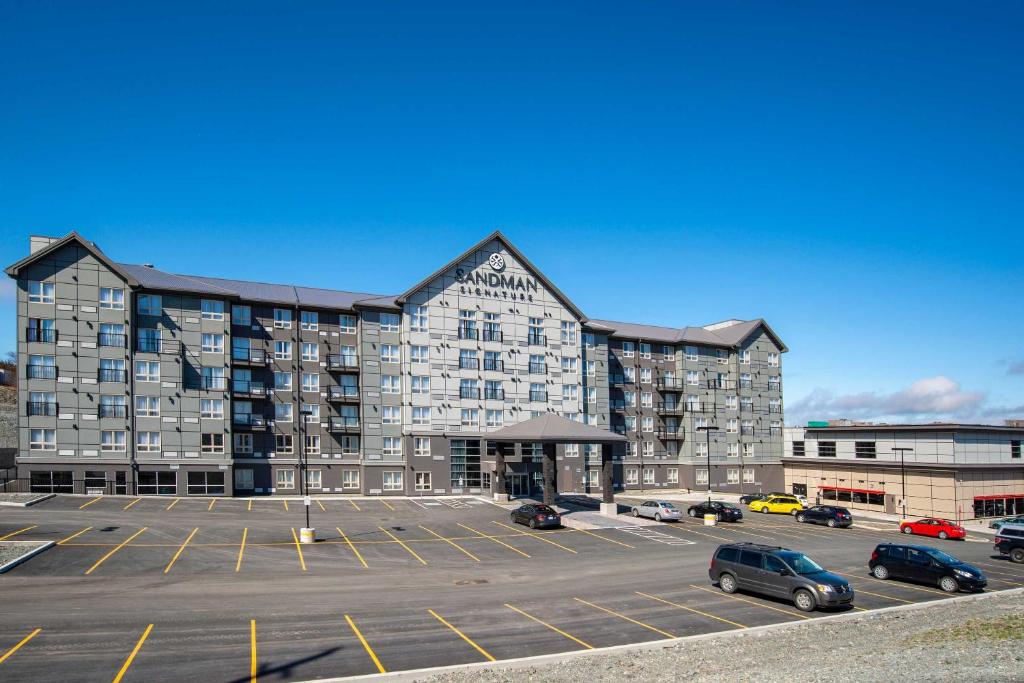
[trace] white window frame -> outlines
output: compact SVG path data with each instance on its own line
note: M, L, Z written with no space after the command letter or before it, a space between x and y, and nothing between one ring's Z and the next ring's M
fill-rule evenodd
M104 287L100 287L99 292L99 308L111 310L124 310L125 304L125 294L123 288Z
M136 451L149 453L161 451L161 433L158 431L136 431Z
M223 399L204 398L200 400L200 417L203 419L224 419L224 403Z
M282 468L275 471L275 485L276 489L285 490L294 490L295 486L295 471L291 469L286 469Z
M274 404L274 418L275 422L284 423L292 423L294 418L294 407L292 403L288 402Z
M639 485L639 469L635 467L626 467L625 470L625 485Z
M412 345L410 348L410 364L429 364L429 346L425 345Z
M55 304L55 283L50 281L46 281L28 280L28 303L51 304Z
M300 329L310 331L319 331L319 321L318 312L314 311L300 311Z
M274 358L278 360L292 360L292 342L283 340L275 340L274 345Z
M381 424L386 425L397 425L401 424L401 406L388 406L386 405L381 407Z
M218 333L202 333L201 338L201 349L203 353L207 353L224 354L224 334Z
M382 490L387 491L404 491L403 470L384 470L382 473Z
M247 305L232 305L231 312L232 324L242 326L251 326L252 320L251 307Z
M320 392L320 375L316 372L301 372L301 390L304 392Z
M423 305L413 305L410 310L410 332L427 332L429 329L429 310L427 306Z
M126 432L123 430L101 430L101 441L100 450L103 452L126 452ZM108 435L111 436L108 442Z
M400 394L400 377L397 375L380 375L380 389L382 394Z
M358 320L356 316L347 314L341 314L339 317L339 333L354 334L357 330Z
M672 484L679 484L679 469L674 467L666 469L667 483Z
M135 360L135 382L159 382L161 377L160 370L160 361L145 361ZM154 366L156 371L155 377L152 373ZM140 366L146 369L140 373Z
M379 319L379 327L381 332L399 332L401 325L401 315L390 313L381 313Z
M413 456L430 456L431 454L430 438L428 437L416 436L418 437L414 437L414 445Z
M319 349L319 344L316 342L301 342L301 360L306 361L316 362L320 360Z
M429 394L430 390L430 376L413 375L411 378L411 394Z
M208 320L224 320L224 302L219 300L205 299L201 299L201 318Z
M322 490L322 470L318 469L305 469L306 479L306 490ZM307 447L307 452L312 453L308 448ZM317 448L317 454L319 451L319 445ZM315 435L310 436L316 436L319 440L319 436Z
M708 471L706 468L696 468L695 471L695 486L707 486L709 482Z
M135 395L135 413L137 417L160 417L160 396Z
M656 482L655 476L655 472L654 468L643 468L643 480L645 485L652 485Z
M427 471L417 471L415 474L415 482L414 487L416 491L430 491L432 488L432 483L431 472Z
M360 490L360 471L355 469L346 469L342 471L342 488L345 490Z
M289 309L274 308L274 320L273 327L277 329L291 329L292 325L292 311Z
M631 358L635 356L635 347L634 342L630 341L622 341L622 351L623 357L627 358Z
M380 359L382 363L400 363L400 354L399 345L395 344L381 344L380 349Z

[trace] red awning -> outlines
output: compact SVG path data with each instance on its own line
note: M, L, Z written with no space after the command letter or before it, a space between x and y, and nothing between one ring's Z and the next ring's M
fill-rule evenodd
M819 486L819 490L829 490L847 492L869 494L885 494L884 490L875 490L852 488L829 486Z
M998 500L1012 498L1010 499L1015 499L1024 498L1024 494L1002 494L1000 495L974 496L976 497L972 498L976 501L983 500Z

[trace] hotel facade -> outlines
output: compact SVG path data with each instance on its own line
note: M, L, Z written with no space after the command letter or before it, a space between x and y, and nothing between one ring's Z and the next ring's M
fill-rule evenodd
M613 453L616 490L711 489L728 492L780 490L783 485L782 341L763 320L730 320L701 327L670 328L589 318L501 234L496 231L400 295L383 295L167 273L151 266L116 263L76 232L62 238L30 237L30 255L5 270L17 283L19 402L18 486L32 491L156 495L296 495L306 485L311 493L378 495L486 494L494 489L494 448L488 433L549 412L626 435ZM572 443L557 447L557 487L560 492L597 492L600 488L601 447ZM540 444L521 443L505 456L505 489L513 495L535 495L542 484Z

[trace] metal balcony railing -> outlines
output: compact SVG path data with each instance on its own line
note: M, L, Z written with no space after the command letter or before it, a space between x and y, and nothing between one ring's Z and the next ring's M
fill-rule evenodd
M528 370L530 374L547 374L547 364L544 362L530 362L529 365Z
M58 404L55 402L27 402L27 415L32 416L56 416L58 411Z
M679 427L675 429L659 429L656 433L658 438L662 440L684 440L684 431L682 427Z
M499 359L490 359L484 358L484 371L494 371L503 372L504 368L503 360Z
M125 405L111 404L99 404L99 416L102 418L127 418L127 408Z
M26 366L26 375L28 379L56 379L57 375L57 367L54 365L33 365L31 364Z
M480 399L480 391L478 388L466 387L460 387L460 398L465 399Z
M531 390L529 394L529 400L532 402L547 402L547 391L539 391Z
M350 386L331 386L329 389L329 400L334 401L341 401L345 402L350 401L359 401L359 392L358 387Z
M262 427L266 425L266 419L263 415L259 415L248 413L236 413L233 417L233 422L235 425L252 427Z
M527 339L529 345L543 346L547 346L547 340L546 335L530 332Z
M707 388L712 389L721 389L730 390L735 389L736 384L734 380L720 379L713 379L707 379Z
M659 402L657 405L657 411L661 413L670 414L682 414L685 410L683 403L675 403Z
M49 343L55 343L58 337L57 330L49 328L30 327L26 329L26 341L30 342Z
M459 368L464 369L479 370L479 359L475 358L467 357L459 357Z
M482 336L482 341L501 342L503 341L503 333L499 330L493 330L484 328Z
M484 398L487 400L504 400L504 389L484 389Z
M123 383L127 381L127 370L102 368L98 370L98 382L116 382Z
M656 388L660 391L680 391L684 390L685 382L682 378L659 378L656 383Z
M267 392L266 388L263 382L250 380L232 380L231 385L233 394L245 396L265 396Z
M466 339L479 340L479 332L476 328L463 326L459 326L458 331L458 339Z
M124 348L126 345L126 335L115 333L102 333L98 333L98 342L99 346L108 347L115 347Z
M354 354L337 354L327 356L328 370L353 370L358 368L358 356Z
M359 426L359 417L330 417L329 430L333 432L341 432L358 430Z
M228 387L228 378L224 377L206 376L200 376L196 385L196 387L202 390L226 390Z

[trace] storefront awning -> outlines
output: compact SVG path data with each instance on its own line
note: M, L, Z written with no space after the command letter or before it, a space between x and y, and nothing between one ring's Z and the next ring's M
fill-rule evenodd
M598 427L581 423L549 413L498 430L484 436L490 442L538 442L561 443L624 443L629 440L623 435Z

